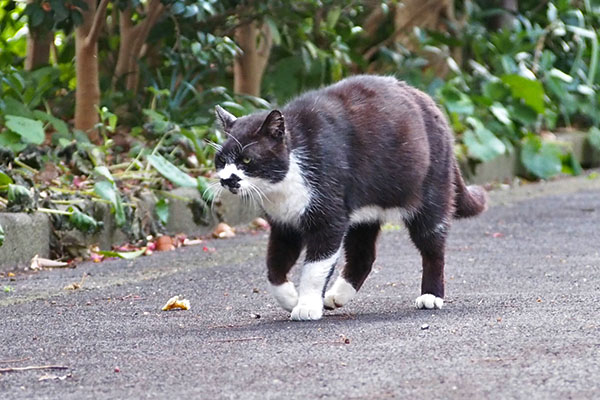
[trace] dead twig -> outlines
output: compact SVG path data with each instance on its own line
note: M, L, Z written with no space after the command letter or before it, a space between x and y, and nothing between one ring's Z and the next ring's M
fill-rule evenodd
M4 364L20 362L26 361L30 359L29 357L25 358L18 359L6 360L0 360L0 364Z
M249 337L245 338L241 338L225 339L221 339L209 341L212 343L219 343L238 342L248 341L259 340L264 340L264 337Z
M41 370L45 369L58 370L64 370L69 369L71 368L67 366L53 365L47 365L43 366L34 366L18 367L0 368L0 373L7 372L15 372L33 370Z
M243 324L234 324L222 325L218 325L208 326L207 329L226 329L233 328L244 327L249 326L255 324L253 323L247 323Z

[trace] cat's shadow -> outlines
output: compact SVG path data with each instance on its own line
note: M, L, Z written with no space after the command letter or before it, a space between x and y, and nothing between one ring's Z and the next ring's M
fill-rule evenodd
M336 330L341 327L346 328L359 328L368 325L379 325L396 321L405 324L409 324L421 325L431 320L433 310L425 311L408 308L393 311L369 312L364 312L358 311L354 312L326 311L321 320L315 321L293 321L289 319L289 315L283 312L277 311L273 311L263 315L254 323L243 325L227 327L228 332L245 333L251 336L255 336L266 333L289 332L290 329L319 329ZM435 310L435 315L439 317L449 314L449 310Z

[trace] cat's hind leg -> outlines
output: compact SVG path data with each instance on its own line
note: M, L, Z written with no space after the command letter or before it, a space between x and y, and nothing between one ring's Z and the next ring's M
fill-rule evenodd
M268 280L270 284L269 290L280 306L286 310L291 312L298 302L298 294L294 285L287 277L288 273L297 260L302 249L302 241L300 233L294 229L273 224L271 228L271 233L269 239L267 258Z
M422 257L422 274L421 295L416 299L415 304L418 309L441 309L443 305L444 291L444 281L445 245L449 224L449 207L443 207L443 203L431 203L431 205L425 207L415 216L411 220L406 222L411 238L413 242L420 252Z
M376 242L380 229L380 222L372 222L351 225L344 239L344 248L346 261L343 269L331 288L325 293L324 302L325 309L335 309L343 306L353 298L364 282L371 270L376 256Z

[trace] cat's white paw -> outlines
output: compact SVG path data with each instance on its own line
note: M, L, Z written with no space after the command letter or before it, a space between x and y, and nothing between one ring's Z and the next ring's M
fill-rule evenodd
M442 309L444 301L443 299L436 296L432 294L424 294L416 298L415 304L417 309Z
M296 321L309 320L318 320L322 318L323 312L323 299L319 296L312 296L310 297L301 298L298 303L293 309L291 313L291 319Z
M289 312L291 312L298 303L298 294L295 287L293 283L288 281L280 285L270 285L269 290L273 296L277 301L282 308Z
M333 309L341 307L348 303L355 295L357 291L355 290L353 286L340 276L336 280L330 289L325 293L324 303L325 309Z

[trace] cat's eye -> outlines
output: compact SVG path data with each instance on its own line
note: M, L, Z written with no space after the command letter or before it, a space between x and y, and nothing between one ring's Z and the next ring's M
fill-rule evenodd
M242 160L242 161L244 164L248 164L252 161L251 158L247 157L244 157Z

